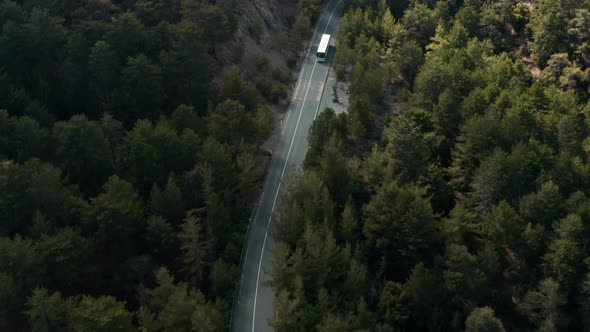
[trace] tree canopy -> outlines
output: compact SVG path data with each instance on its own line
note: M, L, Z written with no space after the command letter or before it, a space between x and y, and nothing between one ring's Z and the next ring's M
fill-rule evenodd
M240 249L244 246L250 208L254 206L269 157L262 146L272 133L275 121L273 111L282 107L295 74L285 64L300 48L281 50L284 60L271 63L263 52L257 68L252 68L241 58L244 39L238 37L239 11L243 8L237 0L197 1L172 0L90 1L23 1L0 0L0 303L0 331L218 331L227 329L240 263ZM318 2L301 1L298 18L308 27L297 23L291 35L305 38L313 19L308 16L319 11Z
M309 147L302 175L290 182L273 220L275 237L278 243L273 256L271 284L277 295L277 316L272 324L280 330L304 329L322 331L335 327L352 331L582 331L590 328L588 294L588 207L589 156L587 146L590 130L588 80L588 2L555 0L525 1L379 1L344 1L333 66L337 77L350 90L350 102L345 113L335 114L330 108L319 114L310 131ZM316 241L309 229L324 237L323 250L314 250ZM340 270L330 263L338 257ZM317 252L323 252L324 260L316 259Z

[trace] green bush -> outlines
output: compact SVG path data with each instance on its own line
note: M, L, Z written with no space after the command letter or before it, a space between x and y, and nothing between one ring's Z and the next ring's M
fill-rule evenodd
M264 20L260 17L258 17L253 21L252 26L251 28L255 38L256 38L257 42L260 42L260 40L264 32L265 24Z
M294 80L294 78L292 72L286 69L282 68L274 68L273 71L272 75L273 79L280 82L284 84L288 84L290 82Z
M271 69L270 59L269 58L266 54L262 53L257 57L255 64L257 69L263 73L261 74L263 74Z
M269 80L265 78L263 78L256 82L256 88L265 99L270 101L272 96L273 90L273 83Z
M271 102L272 102L276 104L277 103L288 96L287 87L286 85L282 84L276 84L272 86Z

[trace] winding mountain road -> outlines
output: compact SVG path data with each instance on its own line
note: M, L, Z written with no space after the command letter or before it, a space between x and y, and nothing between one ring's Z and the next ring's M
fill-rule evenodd
M240 277L239 288L234 301L231 330L235 332L273 331L269 323L274 314L274 294L271 288L264 284L271 278L267 273L271 265L271 255L275 244L269 233L272 215L283 185L282 181L293 171L300 167L304 160L308 143L307 138L309 129L318 112L329 68L334 52L333 46L326 62L318 64L315 54L322 34L332 34L331 46L334 43L340 20L339 5L341 0L331 0L323 10L317 24L310 42L310 46L305 56L293 96L287 112L278 142L275 148L258 206L250 226Z

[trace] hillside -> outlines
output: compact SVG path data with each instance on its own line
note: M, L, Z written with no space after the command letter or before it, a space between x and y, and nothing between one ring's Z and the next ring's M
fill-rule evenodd
M510 0L380 1L344 0L334 66L338 78L350 84L350 106L345 114L325 109L312 125L304 171L293 179L273 218L276 249L273 255L272 286L277 295L274 325L277 331L583 331L589 330L589 288L590 162L589 43L590 1L553 0L525 1Z
M274 130L274 121L288 95L302 40L290 37L309 34L309 20L294 34L290 31L297 17L310 17L320 1L153 0L23 1L0 1L0 304L0 331L217 331L227 329L248 219L263 179L268 157L262 146Z

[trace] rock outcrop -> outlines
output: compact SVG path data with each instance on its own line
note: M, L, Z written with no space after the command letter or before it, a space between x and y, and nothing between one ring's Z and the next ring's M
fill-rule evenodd
M238 0L238 4L236 10L239 17L238 26L235 35L236 39L241 40L248 38L252 38L251 34L251 30L254 23L258 18L262 18L264 25L264 30L263 39L267 38L281 31L288 31L296 10L297 0Z

